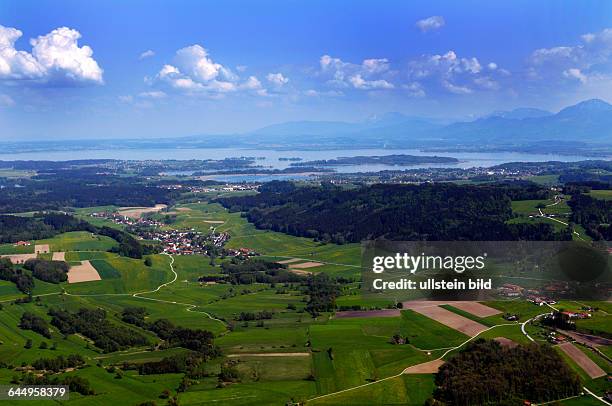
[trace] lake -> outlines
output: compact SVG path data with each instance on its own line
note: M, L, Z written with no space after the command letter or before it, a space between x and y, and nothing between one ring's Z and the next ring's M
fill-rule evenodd
M455 164L427 164L404 166L393 166L377 164L367 165L347 165L335 167L336 171L341 173L370 172L393 169L407 169L437 167L454 167L458 168L487 167L509 162L575 161L595 159L591 157L576 155L536 154L514 152L490 152L486 153L466 152L425 152L415 149L355 149L315 151L305 150L236 149L222 148L205 148L195 149L178 148L174 149L111 149L73 150L0 154L0 160L40 160L59 161L79 159L157 160L187 160L191 159L204 160L211 159L220 160L225 158L248 157L258 158L254 163L268 169L283 169L290 166L291 161L283 161L278 158L300 158L304 161L335 159L340 157L389 155L393 154L449 156L460 160ZM244 175L238 176L216 175L214 179L239 181L250 180L258 180L302 178L308 175L286 175L270 176Z

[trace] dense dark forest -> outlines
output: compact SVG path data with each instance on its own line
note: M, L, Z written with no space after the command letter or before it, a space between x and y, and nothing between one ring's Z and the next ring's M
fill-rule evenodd
M578 193L573 195L568 204L572 210L571 220L574 222L583 226L589 236L596 240L612 240L612 200L595 199L587 195Z
M436 399L454 405L524 404L525 399L532 402L545 402L577 395L581 390L580 378L564 362L555 350L549 346L533 344L528 346L502 347L497 341L478 339L461 352L449 359L440 369L435 378L435 383L438 387L435 393Z
M74 170L59 170L52 173L42 173L31 179L20 179L17 183L13 182L4 186L0 195L0 213L10 213L46 210L60 210L72 207L86 207L110 205L125 206L152 206L158 203L168 203L178 196L177 192L142 183L143 179L134 177L124 177L101 173L99 168L91 168L88 170L84 169Z
M338 243L357 242L367 239L384 238L395 240L513 240L522 239L545 240L569 239L569 233L555 234L551 225L532 226L505 224L512 217L511 200L541 199L549 196L549 191L534 184L521 182L481 186L465 186L446 183L414 185L393 185L381 184L348 190L326 185L319 187L298 187L289 182L272 182L263 185L257 195L223 198L217 200L232 211L245 211L247 219L261 229L269 229L293 235L314 238L321 241Z

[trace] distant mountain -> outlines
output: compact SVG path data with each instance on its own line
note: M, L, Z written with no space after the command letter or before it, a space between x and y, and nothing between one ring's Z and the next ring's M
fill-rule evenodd
M498 117L510 119L519 119L545 117L554 114L545 110L534 108L519 108L509 111L497 111L490 114L482 118Z
M251 146L283 148L299 147L299 148L394 147L411 148L431 146L437 148L460 146L467 146L487 148L495 146L502 146L511 148L552 144L559 145L612 144L612 105L598 99L592 99L567 107L557 113L534 108L520 108L510 111L499 111L473 121L445 124L431 119L404 115L396 112L375 116L361 122L352 123L337 121L299 121L282 123L268 126L246 134L232 138L233 142L244 142Z
M517 119L495 116L480 119L470 122L455 123L441 129L437 134L446 140L462 143L486 142L492 144L521 144L545 141L578 141L588 143L612 143L612 105L598 99L593 99L570 106L555 114L538 117Z

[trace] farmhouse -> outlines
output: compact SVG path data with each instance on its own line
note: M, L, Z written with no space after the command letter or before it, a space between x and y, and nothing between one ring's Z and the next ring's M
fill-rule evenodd
M15 246L29 246L32 244L28 241L18 241L18 242L13 245Z

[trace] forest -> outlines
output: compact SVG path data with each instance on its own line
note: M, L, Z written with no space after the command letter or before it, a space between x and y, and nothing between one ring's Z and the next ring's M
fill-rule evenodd
M149 344L148 339L140 333L131 329L114 324L107 320L105 311L101 309L91 309L81 308L75 313L62 309L51 309L48 314L52 317L51 324L59 330L62 334L66 335L78 333L92 340L96 346L106 352L112 352L140 345L145 345Z
M11 213L47 210L61 210L74 207L88 207L109 205L126 206L153 206L158 203L168 203L178 196L177 192L155 186L157 185L144 183L144 178L120 176L108 173L104 173L102 168L89 168L48 170L28 179L20 179L16 182L5 182L0 197L0 213Z
M612 240L612 229L611 225L612 219L612 200L595 199L590 196L581 193L577 193L572 196L568 203L572 210L571 220L574 222L583 226L590 237L596 240L604 240L608 241Z
M381 184L348 189L327 185L319 187L298 187L288 182L271 182L262 186L258 195L222 198L217 201L232 211L245 211L247 219L257 227L322 241L340 244L378 238L397 240L507 240L529 239L536 240L561 240L570 238L569 233L555 233L551 225L523 225L505 224L513 216L510 202L514 199L539 199L548 197L550 191L534 184L521 182L480 186L458 185L447 183L413 185Z
M36 278L43 281L51 283L58 284L67 280L67 274L69 270L69 265L64 261L55 261L40 259L29 259L24 264L24 268L32 272L32 275Z
M525 399L532 402L544 402L573 396L581 393L581 383L577 374L572 371L553 348L545 345L531 344L527 346L504 347L494 340L479 339L468 345L466 349L450 358L440 369L435 378L436 390L433 394L435 398L448 404L461 406L465 405L504 404L524 404Z

